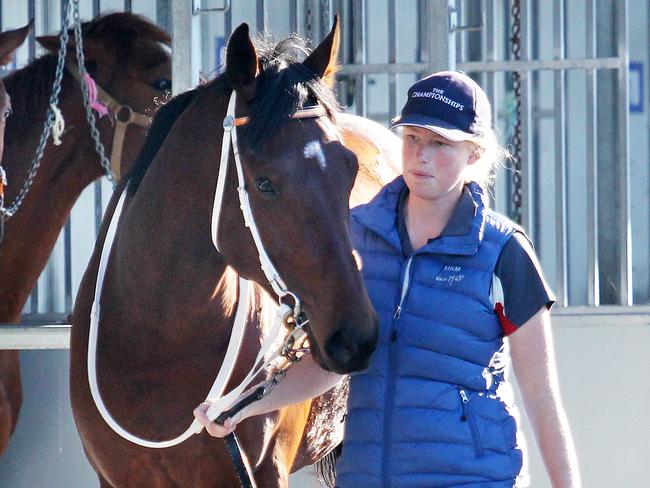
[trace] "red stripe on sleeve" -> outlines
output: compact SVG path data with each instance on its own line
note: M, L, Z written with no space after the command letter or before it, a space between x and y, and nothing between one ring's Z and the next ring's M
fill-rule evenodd
M502 328L503 334L506 336L511 334L517 330L517 326L510 321L505 314L503 304L498 301L495 306L495 311L497 315L499 321Z

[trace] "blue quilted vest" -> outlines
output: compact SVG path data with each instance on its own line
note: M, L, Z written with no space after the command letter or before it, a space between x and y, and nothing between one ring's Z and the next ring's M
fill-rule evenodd
M367 370L350 378L350 393L342 455L337 464L337 486L341 488L384 487L437 487L450 486L511 487L522 482L522 448L517 439L517 423L509 386L504 377L508 355L503 343L503 334L490 297L494 269L502 248L515 229L515 224L485 207L483 190L475 182L468 186L477 207L469 235L442 235L408 257L403 255L396 225L398 199L405 182L399 177L387 186L369 204L353 209L351 220L352 240L362 259L365 284L380 319L379 343Z

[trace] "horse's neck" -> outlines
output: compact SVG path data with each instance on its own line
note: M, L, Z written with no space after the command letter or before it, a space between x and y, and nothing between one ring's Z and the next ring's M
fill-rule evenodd
M100 174L94 168L96 156L90 153L93 149L83 142L84 136L80 133L87 130L79 104L80 98L74 94L67 95L76 87L67 83L60 95L60 108L64 114L69 132L64 133L61 146L53 146L50 139L46 147L37 176L26 198L14 217L5 224L5 236L0 248L0 321L16 322L19 318L20 312L48 259L51 251L74 203L83 189ZM5 137L4 159L9 182L5 203L11 205L25 182L43 128L42 124L25 121L8 125ZM47 108L44 104L34 118L39 121L44 121Z

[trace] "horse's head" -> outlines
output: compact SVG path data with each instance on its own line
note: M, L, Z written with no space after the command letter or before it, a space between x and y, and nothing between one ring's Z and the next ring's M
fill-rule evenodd
M157 109L157 103L171 91L171 59L169 51L171 40L168 34L142 17L128 13L115 13L98 17L82 24L83 49L86 69L95 82L119 104L129 108L133 111L151 116ZM145 131L143 127L129 126L123 148L121 174L125 174L137 156L143 144ZM71 72L76 71L76 60L74 32L71 28L66 61ZM59 36L42 36L37 38L39 44L51 52L56 53L59 48ZM106 132L103 141L111 141L114 127L104 118L99 125L100 131ZM120 120L129 118L129 111L125 107L117 116ZM137 138L132 135L133 131L138 131Z
M236 116L249 116L249 122L237 130L246 187L249 191L252 211L264 246L287 287L298 296L310 321L307 331L315 358L323 368L342 373L364 369L376 345L378 325L376 315L371 305L353 255L349 234L349 197L359 167L355 154L342 145L339 132L333 119L337 104L330 88L334 77L339 41L338 21L325 40L307 57L304 45L297 38L290 38L273 47L251 41L246 23L233 32L228 44L226 76L238 99ZM230 205L230 214L220 221L221 248L226 260L243 275L262 283L266 282L257 262L249 257L257 254L250 236L240 224L233 224L242 218L237 205ZM299 119L289 118L296 110L317 104L324 108L328 115Z
M33 21L24 27L19 29L4 32L0 34L0 66L10 63L17 48L24 42L32 27ZM1 165L4 146L4 135L6 120L11 112L11 104L10 97L5 88L4 83L0 79L0 163Z

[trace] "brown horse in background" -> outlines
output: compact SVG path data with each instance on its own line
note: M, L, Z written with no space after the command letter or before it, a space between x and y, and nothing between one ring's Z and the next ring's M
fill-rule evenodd
M48 143L34 184L14 217L6 222L4 239L0 244L0 323L19 323L21 311L43 268L76 200L84 188L103 174L85 116L85 111L79 82L66 69L62 79L59 106L67 125L60 146ZM141 17L124 12L100 17L82 25L86 68L97 84L119 102L141 113L152 113L156 108L155 99L170 89L171 69L170 57L163 45L170 45L170 38L166 33ZM45 122L57 61L56 54L47 54L4 79L7 91L11 95L13 114L7 121L4 160L9 184L5 192L5 205L11 205L25 180ZM0 351L0 454L4 451L17 420L22 398L20 379L18 351ZM142 147L146 129L130 125L126 135L122 155L122 172L127 171ZM105 150L110 154L114 128L108 116L96 121ZM53 53L59 49L59 36L38 37L39 43ZM72 34L67 55L68 61L75 61L75 48Z
M228 44L226 73L209 83L177 97L162 108L154 120L147 142L127 181L121 184L109 205L98 241L75 302L71 343L71 397L74 417L87 455L103 487L231 487L240 486L222 440L200 433L175 446L162 449L143 448L118 436L101 417L90 393L87 366L89 320L101 250L120 194L127 192L103 283L96 363L99 387L110 415L126 430L148 440L165 440L177 436L192 420L191 410L204 399L224 357L238 300L237 274L259 283L254 292L242 351L229 388L239 383L250 368L276 306L261 270L252 238L243 223L236 189L238 185L231 152L219 228L221 253L216 250L209 235L226 105L233 89L238 97L236 116L249 116L249 123L239 129L239 148L253 213L266 249L289 289L297 293L310 320L307 332L315 359L326 369L344 373L363 368L375 346L377 322L352 253L348 232L349 198L361 162L358 183L367 191L376 191L382 182L375 165L392 163L397 151L383 153L367 136L382 137L386 146L397 137L373 124L338 114L329 86L335 74L339 32L336 24L329 36L302 63L299 56L305 47L292 38L273 46L251 42L245 23L233 32ZM338 444L340 432L336 425L314 425L333 398L306 403L243 421L236 430L259 487L286 487L289 473L315 461ZM328 116L291 120L294 111L317 102L327 109ZM321 158L306 150L321 147ZM353 201L367 200L369 195L353 195Z

